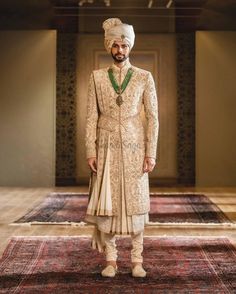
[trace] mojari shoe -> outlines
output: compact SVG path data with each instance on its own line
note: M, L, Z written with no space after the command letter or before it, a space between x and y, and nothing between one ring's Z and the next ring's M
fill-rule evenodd
M132 267L132 276L135 277L146 277L146 272L143 268L142 265L138 265L140 264L136 265L133 269Z
M113 265L109 265L107 266L102 270L101 275L104 277L114 277L116 275L117 271L118 267L117 269L117 264L116 267L112 266Z

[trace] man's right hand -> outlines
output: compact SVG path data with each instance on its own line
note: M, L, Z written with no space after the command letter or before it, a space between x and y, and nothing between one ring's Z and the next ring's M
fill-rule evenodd
M96 157L90 157L92 158L88 158L87 161L89 166L92 171L96 173L97 171L97 161Z

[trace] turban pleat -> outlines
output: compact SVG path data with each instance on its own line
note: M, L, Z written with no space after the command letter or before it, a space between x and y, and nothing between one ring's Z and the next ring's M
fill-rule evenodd
M103 28L105 32L104 40L104 44L106 49L109 53L111 52L111 48L114 41L123 41L127 43L129 46L131 50L134 44L135 36L133 28L133 27L134 26L123 23L122 22L119 18L109 18L103 22Z

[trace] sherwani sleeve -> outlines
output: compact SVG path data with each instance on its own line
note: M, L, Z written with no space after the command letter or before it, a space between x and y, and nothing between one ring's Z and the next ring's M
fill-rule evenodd
M89 82L88 93L87 108L86 125L85 138L86 154L86 158L96 157L96 144L97 130L98 112L97 99L96 95L95 84L93 74L91 74Z
M143 98L145 114L147 122L146 136L145 151L145 156L147 157L151 157L156 158L157 154L156 155L158 136L159 129L158 110L158 103L155 85L153 78L151 73L149 71L147 78L143 96Z

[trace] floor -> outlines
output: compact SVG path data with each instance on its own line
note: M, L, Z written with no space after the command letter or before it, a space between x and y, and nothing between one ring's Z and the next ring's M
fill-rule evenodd
M46 236L44 235L53 236L67 236L90 235L93 231L93 226L86 226L82 227L67 225L13 225L12 223L23 215L38 203L40 203L47 194L51 192L87 192L89 187L62 187L40 188L1 187L0 188L0 255L2 254L11 236ZM203 193L206 195L225 212L229 218L235 221L235 225L187 225L183 224L177 225L168 225L162 224L149 227L145 229L145 235L166 236L196 236L200 237L209 236L225 236L229 238L232 243L236 246L236 188L204 188L188 187L162 188L151 188L151 192L164 193Z

